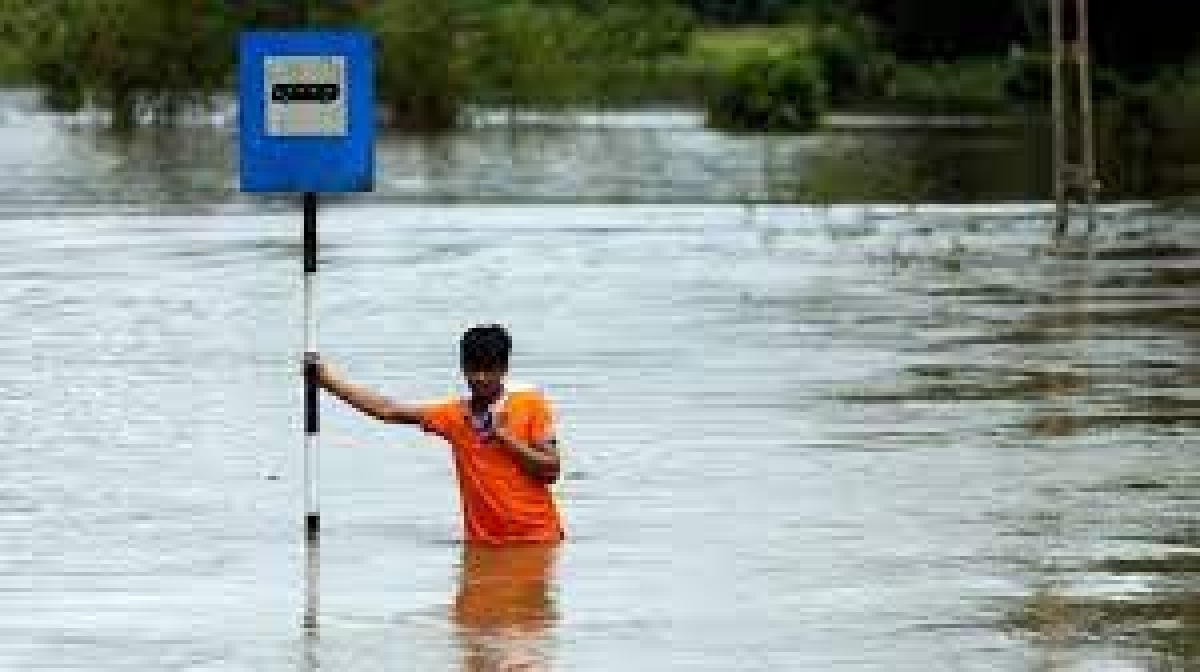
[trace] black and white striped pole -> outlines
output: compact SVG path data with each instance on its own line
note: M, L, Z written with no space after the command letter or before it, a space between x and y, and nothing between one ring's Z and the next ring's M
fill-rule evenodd
M317 198L316 192L304 192L303 197L304 225L303 229L304 359L304 435L305 581L306 588L304 622L305 628L316 628L318 624L319 604L320 545L319 472L320 391L317 376L318 354L317 350L315 308L318 265Z
M315 306L318 263L317 204L318 193L366 192L373 190L375 122L373 38L362 31L243 32L240 39L238 76L239 166L243 192L303 194L304 337L303 341L304 493L305 583L304 625L312 630L318 626L321 522L318 495L319 388Z

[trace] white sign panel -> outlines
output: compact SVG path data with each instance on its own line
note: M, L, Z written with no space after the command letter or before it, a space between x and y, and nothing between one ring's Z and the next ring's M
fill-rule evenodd
M265 60L266 130L269 136L346 136L348 123L346 84L346 65L344 56L268 56Z

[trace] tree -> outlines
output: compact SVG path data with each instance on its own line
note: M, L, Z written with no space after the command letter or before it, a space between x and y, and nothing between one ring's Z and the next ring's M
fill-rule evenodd
M367 21L375 33L377 39L379 96L390 110L392 124L411 130L440 131L455 127L468 94L467 67L463 43L466 29L465 16L453 0L380 0L367 15Z
M90 103L110 111L114 127L129 129L144 115L163 121L171 120L185 103L204 99L227 84L235 49L236 25L222 0L177 0L167 3L154 0L60 0L17 7L8 16L28 58L31 75L53 105L74 109Z
M766 23L782 20L789 11L812 3L801 0L683 0L683 4L693 11L698 19L709 22L727 24Z
M907 0L858 0L859 7L875 20L881 31L885 46L903 60L924 61L944 61L967 57L1004 54L1014 43L1028 42L1027 26L1019 3L1012 0Z
M1090 0L1091 28L1090 33L1093 46L1093 56L1097 64L1114 68L1130 79L1141 80L1151 78L1163 64L1176 64L1197 56L1200 45L1190 3L1173 0L1140 0L1135 4L1113 0Z
M886 45L901 59L920 61L954 60L968 57L1002 55L1016 43L1037 50L1048 50L1048 0L857 0L859 8L872 18L880 29ZM1173 0L1143 0L1135 5L1115 0L1089 0L1093 60L1099 66L1112 68L1133 79L1149 78L1160 65L1177 63L1196 55L1200 41L1196 40L1189 4ZM1070 35L1074 33L1075 0L1062 0L1067 12L1066 32Z

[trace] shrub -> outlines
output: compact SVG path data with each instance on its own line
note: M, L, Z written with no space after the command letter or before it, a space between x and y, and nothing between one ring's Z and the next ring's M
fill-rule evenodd
M578 10L565 6L539 6L524 1L494 7L478 14L468 48L471 79L478 100L510 107L562 107L576 100L581 89L579 64L585 60L580 52L583 41L579 36L581 22Z
M684 54L689 47L696 23L688 13L678 6L653 3L649 8L638 4L613 4L580 17L581 46L590 53L590 58L611 62L615 59L625 61L644 62Z
M694 22L687 13L667 3L652 3L649 7L623 2L586 3L582 9L569 5L535 4L526 0L478 8L469 48L471 77L478 101L514 107L558 108L579 103L602 104L654 99L657 86L686 93L694 78L682 57L691 42Z
M880 49L871 27L859 17L842 13L835 14L825 22L812 21L814 28L809 40L808 48L814 60L819 64L826 84L829 103L833 105L842 105L882 95L886 90L887 83L893 75L894 57Z
M231 68L236 25L218 0L189 3L165 3L154 0L91 0L87 2L37 3L12 9L8 16L13 33L20 36L30 74L53 107L78 108L90 103L110 111L114 127L131 128L142 116L169 122L186 102L204 99L227 84Z
M458 39L462 19L451 0L386 0L376 5L366 18L375 33L377 42L379 98L389 111L392 125L410 130L423 131L440 131L450 129L457 125L461 110L469 94L466 67Z
M748 56L717 75L707 101L708 122L713 127L731 130L810 131L819 125L824 108L825 88L819 66L805 52L793 51L782 55L763 52Z
M896 107L921 113L946 114L994 113L1007 111L1010 101L1004 89L1009 67L1005 61L986 60L933 64L899 63L888 86L887 101Z

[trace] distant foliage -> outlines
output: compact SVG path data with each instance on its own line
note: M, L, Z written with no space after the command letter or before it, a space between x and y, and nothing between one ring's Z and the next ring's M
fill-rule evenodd
M820 67L806 52L798 50L782 54L764 52L752 55L729 67L714 85L707 106L709 125L730 130L811 131L819 126L826 101L824 82Z
M885 93L887 84L894 75L895 60L893 55L879 47L874 26L860 16L844 12L831 16L813 16L811 23L813 27L807 50L818 64L826 84L829 104L835 106L851 104L878 97Z
M858 0L858 6L877 23L884 39L884 45L902 60L925 61L945 61L968 57L979 57L1003 54L1013 44L1027 40L1028 29L1021 5L1034 0Z
M608 94L633 97L652 95L652 87L672 88L669 77L690 71L678 59L689 47L694 23L689 11L671 0L551 1L519 0L86 0L0 0L0 35L12 45L0 50L0 74L10 78L23 76L42 91L50 107L67 111L92 106L110 111L113 125L126 129L145 121L171 121L186 104L208 100L213 93L232 88L237 33L247 28L272 29L366 27L377 35L379 96L395 126L420 132L454 128L468 102L487 102L513 106L562 106L581 101L603 101Z
M50 105L73 110L89 103L110 110L114 127L129 128L144 118L166 121L172 119L183 104L205 98L227 85L234 54L236 27L221 0L191 0L187 2L159 2L155 0L63 0L5 8L28 58L30 75L43 90Z
M1200 40L1197 36L1197 25L1194 17L1195 3L1176 0L1140 0L1135 4L1113 0L1091 0L1093 56L1097 63L1115 69L1122 77L1135 82L1144 82L1155 78L1163 66L1179 65L1200 55Z
M583 29L579 12L567 6L540 7L530 3L514 3L484 12L477 19L478 30L470 42L472 79L482 99L509 107L532 106L542 107L566 105L578 96L582 82L574 75L581 59L573 58L583 39L576 39L576 30Z
M982 59L955 63L901 63L896 66L894 74L888 84L885 99L892 108L919 114L980 114L1003 113L1011 109L1011 101L1004 89L1011 66L1006 61L995 59Z
M872 19L880 29L886 47L903 60L928 62L1003 56L1015 45L1041 51L1048 42L1048 0L853 0L847 2ZM1153 78L1160 65L1183 63L1200 48L1192 15L1193 4L1176 0L1143 0L1133 4L1116 0L1089 0L1090 28L1094 61L1118 72L1123 77L1137 82ZM1070 10L1066 23L1067 32L1073 31L1074 1L1063 4Z
M113 124L124 129L146 121L170 122L182 108L232 88L237 33L250 27L275 29L365 27L377 34L379 97L396 127L417 131L454 129L469 104L554 108L703 100L714 123L729 128L808 128L824 106L898 107L916 112L996 110L1013 102L1048 99L1046 64L1046 0L441 0L0 0L0 81L38 86L51 108L70 110L91 106L109 111ZM1134 10L1113 0L1091 0L1097 97L1118 97L1156 80L1166 64L1178 64L1200 54L1187 4L1176 0L1145 0Z
M474 29L469 45L472 79L477 99L512 107L560 107L571 104L603 102L608 94L635 89L656 81L659 66L684 53L690 45L693 23L689 15L670 3L657 3L645 8L619 2L593 8L564 4L509 2L475 12Z
M789 12L810 3L794 0L686 0L686 5L703 21L722 24L758 24L776 22L784 19Z
M1005 92L1010 99L1020 102L1048 105L1052 94L1051 60L1050 55L1044 52L1029 52L1009 61L1009 68L1004 86ZM1093 97L1097 100L1107 100L1127 95L1130 91L1131 84L1113 68L1101 66L1093 66L1091 73L1091 82Z
M366 20L376 36L378 54L377 67L378 97L390 113L390 122L397 127L419 131L440 131L456 127L470 91L468 58L463 47L467 28L464 15L452 0L380 0L367 15Z

